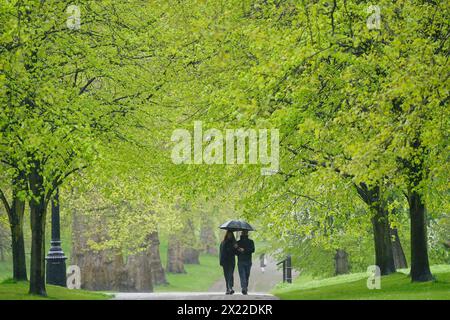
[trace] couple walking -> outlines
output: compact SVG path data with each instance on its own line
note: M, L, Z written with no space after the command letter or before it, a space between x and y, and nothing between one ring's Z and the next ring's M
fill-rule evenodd
M236 241L233 231L228 230L225 235L224 239L220 245L220 264L223 268L226 285L226 294L234 294L233 286L234 284L235 256L238 256L238 268L242 292L242 294L247 295L250 272L252 264L252 253L254 253L255 249L253 240L249 239L247 229L241 232L240 240Z

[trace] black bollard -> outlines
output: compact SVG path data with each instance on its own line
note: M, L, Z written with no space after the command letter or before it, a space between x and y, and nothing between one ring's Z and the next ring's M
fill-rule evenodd
M291 255L288 255L286 259L286 280L288 283L292 283L292 266Z

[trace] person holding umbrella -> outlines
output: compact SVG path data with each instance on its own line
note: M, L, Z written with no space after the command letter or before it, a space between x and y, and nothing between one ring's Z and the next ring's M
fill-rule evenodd
M243 230L241 234L240 239L237 243L238 247L237 249L238 253L238 268L241 285L242 293L243 295L247 295L248 291L248 286L251 268L252 266L252 254L255 252L255 248L253 240L249 239L248 234L248 230Z
M234 272L236 263L235 260L236 251L238 247L234 234L230 229L226 233L224 238L220 245L220 249L219 254L220 264L223 268L224 275L226 286L226 295L234 294L233 285L234 287Z
M220 226L221 229L227 230L225 237L220 246L220 264L223 268L227 289L226 294L233 294L234 292L233 288L234 280L233 276L235 267L235 255L238 255L238 267L241 284L242 293L246 295L248 291L248 284L252 262L252 254L255 250L254 241L248 238L248 231L252 231L254 230L252 226L246 222L238 220L230 220ZM236 242L233 231L242 231L240 242Z

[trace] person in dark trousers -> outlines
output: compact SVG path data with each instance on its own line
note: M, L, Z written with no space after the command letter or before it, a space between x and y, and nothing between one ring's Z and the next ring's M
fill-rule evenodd
M248 238L248 230L243 230L240 239L237 243L238 247L237 249L238 263L238 268L241 285L242 290L242 294L247 295L248 291L248 286L250 274L252 263L252 255L255 250L254 241Z
M226 294L234 294L233 285L234 287L234 273L236 261L235 260L235 256L237 252L236 250L238 246L234 235L232 231L228 230L226 233L224 238L220 245L219 258L220 256L220 264L223 268L224 275L226 284Z

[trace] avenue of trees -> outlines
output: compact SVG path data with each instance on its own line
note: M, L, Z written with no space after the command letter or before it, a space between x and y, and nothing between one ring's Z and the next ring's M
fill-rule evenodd
M196 263L199 246L188 234L200 229L203 239L214 242L218 222L237 213L257 226L259 239L267 241L270 250L293 255L297 269L325 274L324 262L348 258L354 271L376 263L384 276L408 265L412 281L433 281L429 263L449 263L449 193L450 71L449 64L450 6L448 1L379 1L379 26L370 28L366 20L371 19L370 2L342 0L292 1L160 1L78 1L79 26L68 2L54 1L12 0L0 4L0 201L9 222L14 280L30 280L30 294L45 295L45 259L47 211L57 189L73 235L73 249L81 266L86 261L82 251L103 251L106 255L96 264L116 264L143 277L153 272L153 283L165 282L162 271L183 272L183 262ZM261 177L258 165L175 165L171 160L171 133L178 128L192 130L194 121L203 121L204 128L276 128L280 130L280 171L274 175ZM170 233L168 266L162 266L157 251L159 230ZM31 222L31 252L29 276L25 251L24 224ZM151 285L136 285L134 289L151 290Z

